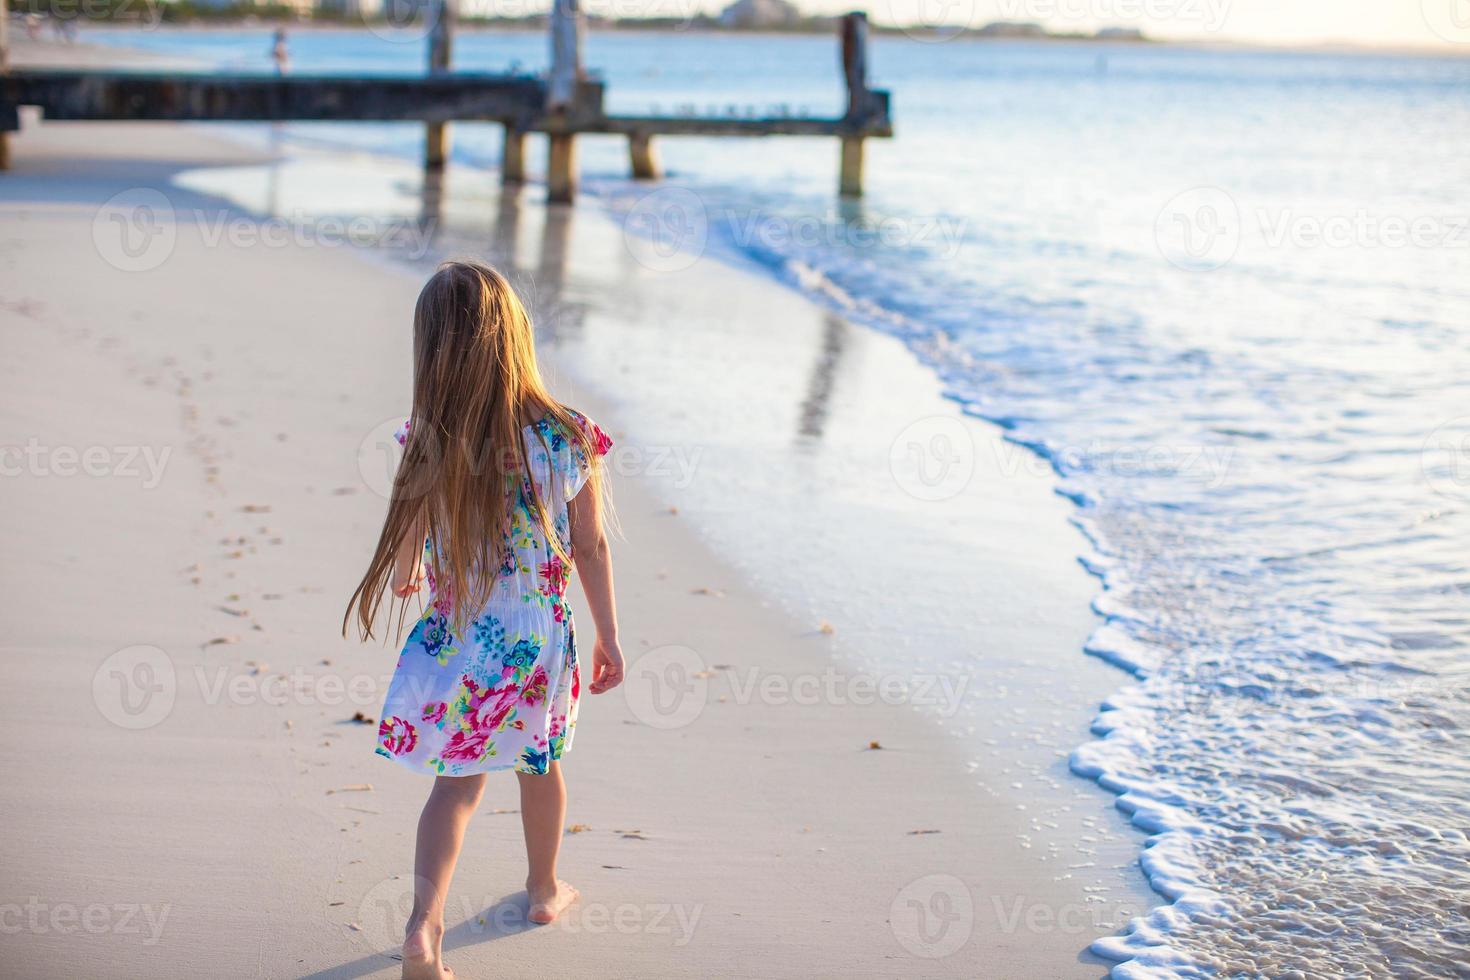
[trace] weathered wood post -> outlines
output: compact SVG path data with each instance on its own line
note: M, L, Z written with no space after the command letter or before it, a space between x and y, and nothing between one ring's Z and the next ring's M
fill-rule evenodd
M550 19L551 67L548 88L548 201L552 203L569 203L574 199L576 184L576 149L574 132L568 118L575 103L578 85L584 78L581 60L583 24L578 0L553 0Z
M525 180L525 154L526 132L517 123L508 120L504 124L504 138L502 162L502 184L519 184Z
M428 9L428 15L434 18L428 38L428 75L441 75L449 72L451 63L455 14L455 0L433 0ZM425 123L425 167L432 169L444 168L449 154L449 131L447 122L436 121Z
M9 143L9 131L13 128L18 128L18 108L0 101L0 170L8 170L10 166ZM0 0L0 78L9 73L9 60L8 33L9 17L8 2Z
M661 175L661 170L652 140L652 134L645 132L634 132L629 135L629 146L631 170L634 179L647 180L658 179Z
M842 23L842 52L844 73L848 92L848 103L846 121L853 131L844 134L841 140L839 193L844 196L861 196L864 158L864 137L855 131L865 123L870 109L867 67L868 22L865 13L853 12L844 16Z

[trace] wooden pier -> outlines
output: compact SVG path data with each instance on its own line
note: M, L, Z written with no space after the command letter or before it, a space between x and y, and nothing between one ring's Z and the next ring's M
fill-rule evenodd
M502 179L511 184L525 180L525 137L532 132L548 136L547 186L549 202L571 202L577 185L576 138L583 134L614 134L627 137L631 174L641 180L661 177L654 137L836 137L839 141L839 192L848 197L862 194L865 139L893 136L888 93L868 88L866 65L867 23L863 13L849 14L841 20L844 74L848 95L846 111L841 117L644 115L615 117L604 112L604 84L585 73L581 63L582 16L575 0L554 0L551 19L552 68L547 75L462 73L450 69L454 29L453 4L441 1L429 39L427 71L423 76L327 76L33 69L10 69L5 61L4 18L0 18L0 170L8 167L10 133L19 129L19 107L38 106L47 121L101 121L278 122L299 121L424 122L426 167L441 168L449 156L450 126L456 122L498 122L505 131Z

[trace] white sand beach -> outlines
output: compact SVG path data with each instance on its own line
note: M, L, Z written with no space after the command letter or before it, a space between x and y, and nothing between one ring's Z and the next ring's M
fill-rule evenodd
M1138 840L1105 792L1066 773L1065 758L1120 675L1081 654L1095 585L1074 560L1084 546L1047 476L1012 461L995 430L959 415L899 344L847 324L766 278L705 259L672 275L644 267L594 201L548 214L531 186L515 202L495 200L494 175L450 172L454 214L443 240L497 255L510 251L537 310L554 391L598 417L627 452L615 458L616 570L630 677L625 690L587 700L566 769L571 802L561 871L584 897L557 925L526 927L514 780L493 779L455 879L446 954L459 975L1100 977L1108 967L1085 948L1155 903L1134 865ZM320 189L323 166L415 197L406 164L318 157L282 162L204 129L163 125L33 124L13 140L14 170L0 176L0 324L6 351L0 434L6 455L4 705L14 735L3 764L3 950L10 976L391 977L409 899L414 822L430 783L374 757L375 719L397 651L340 639L341 614L378 531L382 427L408 406L410 310L428 262L359 246L246 234ZM938 418L968 434L976 449L964 507L925 508L889 466L894 442L912 423ZM885 610L933 576L936 625L915 653L891 648ZM915 696L917 683L964 685L964 711ZM163 200L173 219L129 229L138 202Z

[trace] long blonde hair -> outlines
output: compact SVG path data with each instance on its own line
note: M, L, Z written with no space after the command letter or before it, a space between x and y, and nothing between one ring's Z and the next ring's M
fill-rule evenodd
M584 456L591 468L588 490L601 493L601 476L596 437L587 423L551 397L539 375L530 318L508 282L497 271L477 262L456 261L443 263L420 292L414 314L414 384L411 423L382 531L366 572L348 604L343 624L344 636L355 608L361 637L368 639L393 575L395 556L406 537L422 528L434 545L429 562L437 597L453 604L452 620L457 630L486 605L508 547L513 508L524 507L539 525L557 555L570 562L569 545L556 530L541 491L534 485L522 435L525 424L547 418Z

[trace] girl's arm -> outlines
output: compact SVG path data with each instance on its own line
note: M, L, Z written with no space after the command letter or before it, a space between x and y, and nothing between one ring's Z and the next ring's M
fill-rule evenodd
M392 593L399 598L406 598L418 592L424 579L423 558L425 530L422 517L416 519L395 553L393 574L391 586Z
M615 688L624 678L624 662L618 640L610 550L603 527L599 496L595 489L590 492L580 493L569 502L569 511L572 545L575 567L588 603L596 634L593 651L593 670L589 687L592 693L599 694Z

